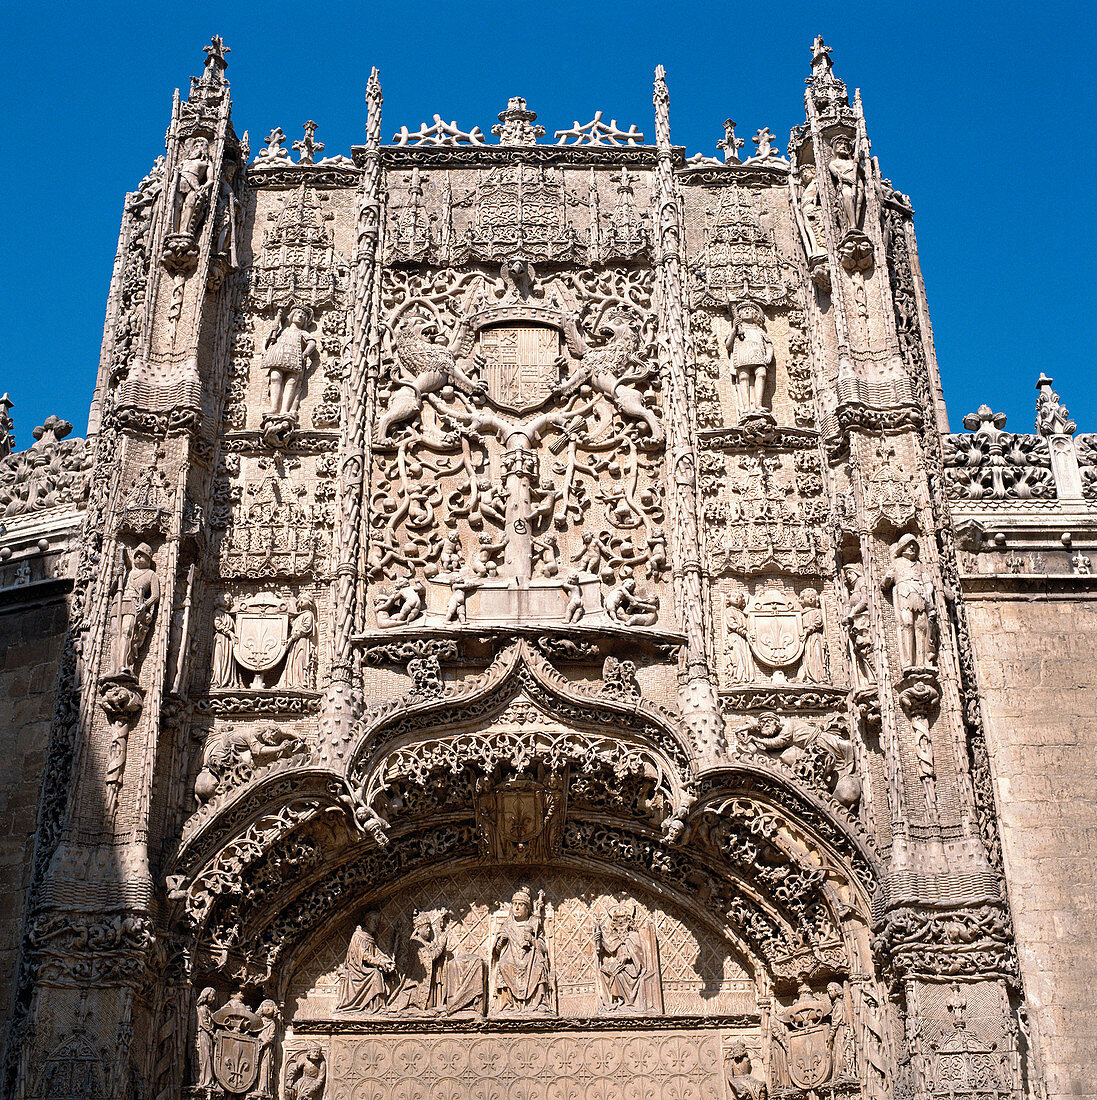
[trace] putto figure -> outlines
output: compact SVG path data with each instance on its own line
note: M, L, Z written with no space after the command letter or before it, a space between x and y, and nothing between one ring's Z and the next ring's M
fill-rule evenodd
M544 927L544 894L541 890L534 905L528 887L522 887L515 893L494 937L491 950L494 1004L495 1009L501 1014L552 1014L555 978L550 966Z
M885 591L890 590L895 619L901 666L903 669L932 667L935 663L936 651L933 637L934 615L932 587L923 578L919 543L915 535L909 533L902 536L895 547L892 567L884 576L882 586Z

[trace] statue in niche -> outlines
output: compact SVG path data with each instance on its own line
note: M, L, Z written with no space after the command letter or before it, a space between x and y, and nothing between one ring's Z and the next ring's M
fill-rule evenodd
M215 232L213 255L224 263L228 270L234 270L238 267L237 240L241 208L233 187L238 168L237 162L229 158L223 165L219 203Z
M754 665L748 640L750 631L745 613L746 601L745 593L733 592L726 597L724 619L727 638L727 647L729 678L732 683L744 683L750 681L754 674Z
M846 598L842 621L846 628L849 641L850 656L856 688L860 688L875 685L875 675L873 667L870 615L870 597L868 584L861 565L850 564L843 567L841 575L846 592Z
M827 985L827 994L831 1002L831 1041L834 1069L836 1077L841 1080L854 1081L858 1079L856 1051L852 1021L851 1007L844 987L835 981Z
M220 689L239 687L239 677L237 665L233 655L233 650L237 641L232 597L225 592L217 596L215 603L214 626L214 641L211 668L210 687Z
M208 206L212 184L212 161L208 139L202 136L193 136L184 145L181 159L175 173L173 196L172 233L194 239Z
M933 588L924 578L920 557L920 547L917 537L908 533L900 538L894 550L892 567L884 576L882 586L885 592L890 591L895 618L900 660L902 669L933 667L936 655L933 637L934 613Z
M205 987L197 997L196 1008L195 1058L196 1087L209 1091L214 1085L213 1059L214 1053L215 1026L213 1020L214 1005L216 1000L215 990L211 987Z
M534 905L528 887L522 887L514 894L493 938L490 955L492 960L494 1005L499 1014L552 1014L555 977L550 966L544 927L544 894L541 890Z
M828 772L833 776L831 792L837 800L848 808L853 808L859 801L861 793L861 782L854 774L856 759L852 740L838 727L820 728L810 722L795 718L782 718L773 712L764 712L756 718L748 719L743 732L762 751L774 755L784 764L797 773L806 772L805 778L811 778L812 756L821 751L829 760Z
M597 333L607 339L601 346L592 349L580 332L575 318L569 318L565 325L565 333L571 353L581 360L581 365L552 391L555 397L566 397L576 392L585 384L609 400L625 419L642 422L647 426L650 442L654 445L663 444L666 435L654 411L645 403L643 394L634 385L652 377L654 370L640 356L637 337L628 316L620 312L610 314L596 324Z
M736 1041L728 1047L725 1053L725 1064L730 1100L767 1100L767 1088L763 1079L753 1076L750 1052L742 1041Z
M843 233L860 232L864 214L864 194L860 165L855 156L853 144L849 138L840 135L834 142L832 148L833 154L829 163L829 170L834 181L838 204L839 223Z
M326 1081L327 1069L322 1047L319 1042L314 1042L304 1051L291 1056L287 1066L285 1081L285 1094L288 1100L322 1100Z
M395 1013L452 1015L465 1011L484 1012L484 962L476 955L453 955L449 949L449 931L447 927L451 914L445 909L435 912L415 911L411 934L397 946L395 961L399 982L388 1003L388 1011Z
M822 223L822 208L814 165L804 164L799 169L800 191L797 210L798 216L797 221L806 255L810 259L826 254L822 242L823 238Z
M635 578L627 577L605 597L604 606L609 618L625 626L653 626L658 618L658 598L644 599L637 595Z
M137 657L147 638L155 617L161 592L150 545L141 543L133 550L117 590L114 612L115 633L111 676L133 678Z
M766 402L766 388L769 372L776 362L773 345L768 335L764 314L758 304L749 300L732 307L732 327L725 344L737 381L740 419L756 413L768 413Z
M343 968L336 1011L377 1013L384 1008L388 998L388 976L395 972L395 960L381 949L378 940L380 913L371 909L365 913L352 935Z
M459 325L451 342L445 342L435 321L410 316L404 321L395 335L396 367L393 378L394 387L386 410L379 422L378 437L382 442L388 440L393 429L420 416L425 398L450 385L467 395L487 393L487 384L471 377L459 366L456 353L464 341L465 327Z
M279 311L274 325L265 342L259 368L267 372L269 388L269 403L266 417L296 421L302 395L301 385L309 360L316 354L317 342L309 331L312 320L312 309L291 304Z
M628 1012L642 1014L659 1014L663 1011L657 940L650 924L638 929L636 923L635 907L619 903L610 908L608 928L595 924L594 948L598 989L604 1010L608 1012Z
M296 609L289 635L284 668L281 680L283 686L292 689L307 690L311 688L317 632L316 605L312 597L304 596L297 600Z
M824 634L825 621L820 605L819 593L813 588L806 588L800 594L800 600L803 607L804 652L801 664L801 674L805 680L817 684L826 683L828 679L827 658Z
M269 1098L274 1096L274 1066L278 1037L278 1030L282 1023L282 1018L276 1003L272 1000L266 999L260 1005L256 1014L261 1022L257 1034L259 1045L259 1063L256 1090L260 1096Z

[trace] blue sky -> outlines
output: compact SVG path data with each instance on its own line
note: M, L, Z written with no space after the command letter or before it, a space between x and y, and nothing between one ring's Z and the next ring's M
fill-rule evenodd
M549 131L589 119L596 109L651 134L651 79L658 62L668 68L673 139L712 156L725 116L737 119L740 137L768 124L784 146L790 126L801 121L811 39L819 32L833 48L836 74L862 93L874 153L897 188L911 195L937 347L953 428L983 400L1008 414L1011 429L1032 430L1035 377L1046 370L1082 430L1097 430L1097 389L1092 380L1093 330L1097 301L1097 144L1093 137L1097 24L1090 3L779 3L602 2L326 3L192 3L10 4L4 20L6 51L0 82L8 166L3 182L4 295L8 351L0 386L14 398L18 447L30 445L32 428L54 411L84 431L124 193L136 186L162 148L174 89L202 70L202 48L216 32L228 42L236 130L250 130L253 150L276 124L295 140L305 119L315 119L328 156L363 140L364 87L371 65L381 68L386 141L402 123L413 129L434 114L488 131L510 95L524 95Z

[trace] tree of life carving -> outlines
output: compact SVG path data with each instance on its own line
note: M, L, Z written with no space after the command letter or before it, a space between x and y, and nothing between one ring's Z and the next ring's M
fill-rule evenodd
M376 627L381 629L464 623L543 623L652 626L659 620L666 556L660 471L665 434L658 406L650 273L622 270L561 275L540 282L530 265L504 265L501 272L386 273L384 350L385 384L375 431L368 569Z

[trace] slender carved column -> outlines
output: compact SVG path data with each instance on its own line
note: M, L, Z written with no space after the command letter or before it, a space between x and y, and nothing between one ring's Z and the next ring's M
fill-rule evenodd
M680 674L678 700L683 721L691 732L701 762L712 763L723 756L723 730L706 651L702 569L698 513L695 434L692 415L682 285L682 236L680 206L674 175L674 153L670 142L669 97L662 65L655 71L654 100L658 155L656 179L657 286L659 309L659 356L663 379L668 448L668 511L672 541L675 608L687 637L684 669Z
M350 726L358 706L353 635L361 626L360 573L368 432L373 404L372 350L378 345L375 299L381 216L381 168L380 157L382 96L378 70L373 68L367 86L367 136L364 174L356 196L356 227L357 239L354 274L351 365L344 391L340 452L339 512L336 551L333 656L332 671L325 702L321 752L337 756L350 735Z

